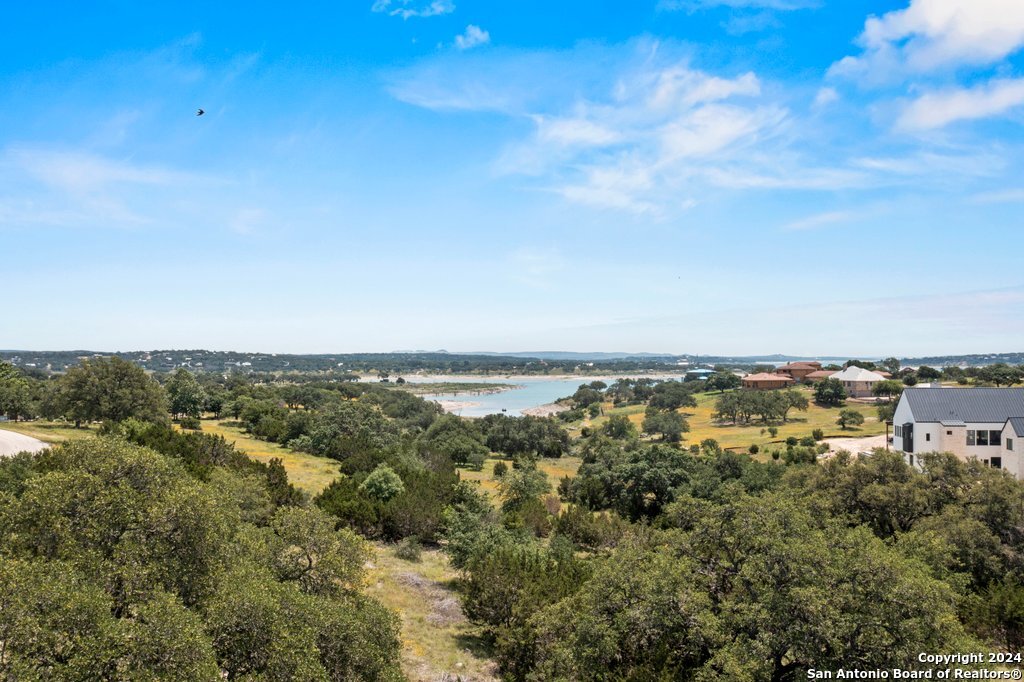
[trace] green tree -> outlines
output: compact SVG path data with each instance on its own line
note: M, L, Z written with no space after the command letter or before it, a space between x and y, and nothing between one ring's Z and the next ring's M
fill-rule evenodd
M613 415L602 425L602 432L609 437L619 439L631 439L637 436L636 428L626 415Z
M679 413L673 410L662 410L652 407L648 407L645 413L645 418L642 425L644 432L651 434L660 434L663 440L670 442L680 442L683 433L689 431L689 426L686 419Z
M481 461L489 452L483 442L483 436L478 425L474 421L460 418L454 415L445 415L435 420L419 440L420 452L443 454L458 464L466 464L478 457Z
M360 485L360 489L373 499L383 502L388 501L404 492L405 488L401 478L392 468L385 464L380 464L368 475Z
M886 398L887 400L892 401L899 398L903 391L904 385L899 381L889 379L877 382L872 388L873 395Z
M847 394L840 380L829 378L817 383L814 390L814 396L815 400L819 405L831 407L843 405L847 398Z
M0 414L16 421L20 418L31 416L32 410L32 391L29 381L12 364L0 362Z
M864 415L855 409L847 408L840 411L836 423L844 430L852 426L858 426L863 424L865 420Z
M791 410L806 411L809 409L809 401L805 394L799 391L791 390L781 392L767 395L776 395L779 403L778 409L784 422L788 420L788 414Z
M502 501L502 509L505 513L518 511L532 501L537 501L543 495L549 492L550 486L546 473L531 466L521 466L506 473L499 483L499 490Z
M705 386L708 391L717 390L724 393L725 391L740 388L742 381L739 376L730 372L718 372L708 377Z
M167 411L164 390L138 366L119 357L114 356L108 359L100 358L85 360L79 366L70 368L58 381L58 400L63 414L78 425L82 422L107 421L119 422L129 418L135 418L148 421L161 421L166 419Z
M880 362L879 364L884 370L893 375L897 374L901 367L901 363L899 359L894 357L888 357Z
M994 384L995 386L1012 385L1021 381L1021 373L1019 369L1010 366L1005 363L998 363L986 366L981 369L978 374L979 379L985 382Z
M206 393L193 374L184 368L179 368L171 376L165 386L169 400L171 414L176 418L181 417L200 418L207 399Z

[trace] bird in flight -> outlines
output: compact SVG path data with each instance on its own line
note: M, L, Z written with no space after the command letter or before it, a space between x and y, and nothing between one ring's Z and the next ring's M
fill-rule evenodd
M201 116L205 114L205 111L201 108L199 108L196 113L196 116Z

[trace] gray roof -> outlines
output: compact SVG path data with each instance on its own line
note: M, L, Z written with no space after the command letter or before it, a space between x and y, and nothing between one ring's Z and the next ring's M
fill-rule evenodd
M1007 420L1009 422L1015 433L1019 437L1024 437L1024 417L1013 417Z
M961 421L969 423L990 423L1003 422L1012 417L1024 417L1024 389L1018 388L906 388L903 394L908 403L915 420L921 422L950 422Z

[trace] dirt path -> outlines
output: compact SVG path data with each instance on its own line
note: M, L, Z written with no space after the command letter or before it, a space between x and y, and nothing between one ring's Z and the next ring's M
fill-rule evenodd
M457 576L444 555L436 550L424 550L419 562L404 561L395 556L393 546L377 544L377 554L369 571L369 584L367 592L398 612L402 620L403 668L410 682L497 682L496 667L477 628L466 619L453 584Z
M48 444L34 438L10 431L0 430L0 457L10 456L23 451L36 452L48 448Z

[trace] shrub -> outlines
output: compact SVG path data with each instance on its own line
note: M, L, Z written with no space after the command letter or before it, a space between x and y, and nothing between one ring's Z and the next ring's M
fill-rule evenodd
M812 431L812 436L815 441L821 441L824 437L824 431L819 428Z
M474 452L468 456L467 461L468 467L476 471L482 470L486 460L486 455L481 452Z
M844 430L851 426L858 426L864 423L865 419L861 413L853 409L843 409L840 412L836 423Z
M755 455L758 454L759 450L759 446L756 444L751 444L748 450L751 455Z
M794 436L789 436L791 437L787 437L785 442L787 446L795 446L799 444L799 440Z
M179 423L182 429L190 430L194 430L196 431L201 430L201 424L199 418L190 416L182 418Z
M812 447L816 445L817 439L813 436L806 436L800 439L800 445L807 447Z
M369 498L382 502L386 502L392 498L404 492L405 488L401 479L395 471L385 464L381 464L371 472L359 487Z
M494 464L493 473L493 478L498 479L502 478L507 473L509 468L507 463L503 461L499 461Z
M772 426L767 429L769 433L772 438L776 437L778 433L778 428L774 426Z
M418 563L421 561L422 544L417 536L410 536L398 543L395 549L395 556L401 560Z

